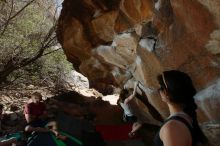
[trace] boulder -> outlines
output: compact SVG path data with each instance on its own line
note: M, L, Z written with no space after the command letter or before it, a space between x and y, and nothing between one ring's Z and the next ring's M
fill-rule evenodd
M198 92L195 98L198 104L198 114L201 122L210 121L219 119L218 110L220 89L218 91L218 83L220 72L220 15L219 11L220 7L220 0L159 0L155 1L149 0L85 0L76 0L72 1L64 0L57 30L58 39L62 46L66 54L69 61L73 63L75 69L87 77L89 81L90 87L94 87L103 93L109 94L113 91L111 87L113 86L121 88L129 82L133 83L136 80L140 81L141 85L148 97L151 104L165 117L169 114L167 108L161 100L157 92L158 84L156 78L163 70L177 69L188 73L192 78ZM140 105L142 110L147 112L147 108Z

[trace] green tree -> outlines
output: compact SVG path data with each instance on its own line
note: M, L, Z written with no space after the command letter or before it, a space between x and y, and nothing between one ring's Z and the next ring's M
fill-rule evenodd
M57 41L55 32L56 26L56 6L54 0L49 0L45 1L41 0L8 0L6 1L0 1L0 68L0 85L9 85L16 82L17 83L21 82L26 83L42 83L42 79L44 83L49 83L56 82L58 77L54 77L58 70L59 71L69 70L72 68L66 66L64 70L58 69L55 72L54 68L58 68L59 64L68 64L62 50ZM48 82L45 81L45 76L50 76L46 77ZM50 65L55 67L47 67Z

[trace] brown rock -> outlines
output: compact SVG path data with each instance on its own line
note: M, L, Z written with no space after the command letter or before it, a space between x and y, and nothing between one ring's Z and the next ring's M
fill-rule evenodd
M159 95L155 92L158 87L156 76L164 70L178 69L187 73L191 76L196 87L199 92L196 96L196 100L199 108L198 115L201 121L206 121L220 119L217 114L219 101L217 96L220 92L220 90L215 91L213 95L209 89L216 85L215 90L218 86L217 82L220 74L220 42L219 44L220 37L219 33L220 27L220 4L219 0L193 0L195 1L187 0L183 1L179 0L159 0L155 1L149 0L115 0L111 1L105 0L80 0L72 1L64 0L63 9L59 21L57 34L60 41L68 58L81 73L88 77L91 86L96 88L103 92L109 90L111 86L117 86L121 88L129 81L131 83L136 80L140 81L148 96L149 100L165 118L167 115L167 108L161 101ZM148 112L146 108L140 105L144 112Z
M113 39L115 34L114 29L115 21L117 17L118 13L117 11L113 11L106 13L97 18L93 20L92 19L92 24L95 32L99 38L106 41L107 42L111 42Z
M211 146L215 146L220 144L219 140L220 132L220 123L216 122L211 122L201 125L202 127L202 129L205 134L208 138Z

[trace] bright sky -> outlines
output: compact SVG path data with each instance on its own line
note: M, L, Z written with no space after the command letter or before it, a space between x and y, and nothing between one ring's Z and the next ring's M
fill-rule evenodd
M58 8L58 13L59 15L62 8L62 4L63 0L55 0L57 4Z

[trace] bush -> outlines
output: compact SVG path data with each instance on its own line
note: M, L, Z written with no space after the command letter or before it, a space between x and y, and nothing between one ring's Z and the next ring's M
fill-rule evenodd
M8 86L19 86L20 83L27 85L31 84L43 86L55 86L62 83L65 75L72 70L72 65L66 61L66 58L60 46L57 41L55 32L56 28L56 7L56 3L52 0L43 1L31 0L27 1L21 0L8 0L6 1L0 1L0 69L0 83L1 87Z

